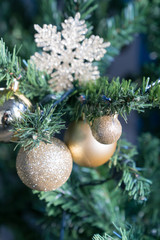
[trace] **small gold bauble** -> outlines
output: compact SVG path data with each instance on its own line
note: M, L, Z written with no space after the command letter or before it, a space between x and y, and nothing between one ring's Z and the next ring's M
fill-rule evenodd
M29 150L25 151L24 148L21 148L17 156L16 162L16 166L18 175L24 184L30 188L40 191L51 191L56 189L63 185L67 180L71 174L72 166L72 157L70 152L66 145L60 140L54 137L51 144L42 142L40 142L38 146L29 151Z
M71 124L65 133L65 135L64 139L67 145L71 152L73 159L78 165L88 167L97 167L101 165L102 165L109 160L114 153L116 148L116 142L112 144L108 145L99 143L92 135L92 133L89 125L83 121L79 121Z
M117 115L104 116L97 118L93 121L93 123L91 127L92 133L96 140L103 144L111 144L117 141L120 137L122 133L122 128L121 124L118 119L118 115L116 114Z
M23 95L22 94L14 93L12 96L1 105L0 106L0 141L3 142L8 142L12 139L13 133L14 132L9 130L11 129L10 123L15 119L21 118L21 113L24 113L28 107L32 106L31 105L30 101ZM5 94L7 94L7 90L2 90L4 91L0 91L0 97L1 97Z

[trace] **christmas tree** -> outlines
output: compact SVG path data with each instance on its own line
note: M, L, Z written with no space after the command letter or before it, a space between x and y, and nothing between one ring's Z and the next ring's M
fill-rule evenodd
M160 186L159 182L160 172L159 158L160 154L159 125L160 85L159 55L160 1L156 0L115 1L81 0L55 1L57 0L21 1L1 0L0 32L1 36L0 51L0 174L0 240L28 240L37 239L48 240L52 239L59 240L85 240L89 239L96 240L149 240L160 239L159 219L160 215L159 207L160 199L158 191ZM126 63L122 55L132 47L134 43L141 47L133 49L136 53L135 62L131 52ZM129 65L133 65L139 61L137 70L130 70ZM119 65L124 67L122 73ZM133 117L135 121L131 124Z

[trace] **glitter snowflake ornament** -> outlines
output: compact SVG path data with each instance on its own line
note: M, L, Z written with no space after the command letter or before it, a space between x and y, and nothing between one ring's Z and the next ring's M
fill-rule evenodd
M35 29L38 33L35 36L35 41L38 47L44 48L41 54L36 52L31 58L33 62L39 70L44 71L51 75L50 83L52 88L57 91L61 91L66 90L72 88L72 82L77 79L80 83L83 82L97 79L99 76L98 66L93 66L93 61L99 61L103 57L106 52L106 48L111 44L108 42L103 42L103 39L98 36L91 35L90 38L86 38L85 36L88 30L84 20L80 20L80 13L76 13L75 18L70 17L62 23L62 32L57 32L57 27L52 25L43 25L43 29L39 25L35 25Z

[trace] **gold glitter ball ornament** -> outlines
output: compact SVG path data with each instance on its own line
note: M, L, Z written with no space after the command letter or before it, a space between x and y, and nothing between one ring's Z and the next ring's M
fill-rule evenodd
M6 100L1 104L0 105L0 142L8 142L12 140L13 133L14 132L9 130L11 130L11 126L10 124L14 119L18 119L21 118L21 113L23 113L28 109L26 108L31 107L31 104L29 100L23 95L19 93L14 93ZM0 99L7 94L8 94L9 90L3 89L4 90L0 91Z
M92 133L96 140L103 144L111 144L117 141L120 137L122 133L122 128L121 124L118 119L118 115L116 114L114 115L104 116L97 118L93 121L93 123L91 127Z
M29 151L29 150L25 151L24 148L21 148L17 156L16 162L16 166L18 175L24 184L30 188L40 191L51 191L56 189L63 185L68 179L71 173L72 169L72 157L70 152L66 145L60 140L54 137L51 144L48 143L40 142L38 146Z
M79 122L73 122L69 127L65 133L65 135L64 139L72 155L73 159L78 165L86 167L97 167L101 165L102 165L109 160L114 153L116 148L116 142L108 145L99 143L92 135L92 133L90 127L86 122L82 121L77 121Z

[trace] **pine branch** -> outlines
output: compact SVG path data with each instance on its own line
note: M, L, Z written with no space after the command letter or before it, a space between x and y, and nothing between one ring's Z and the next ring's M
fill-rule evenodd
M120 239L125 240L133 240L133 238L128 238L128 235L125 229L121 229L120 227L119 232L120 230L120 234L115 231L113 231L113 235L111 236L106 233L105 234L104 236L100 236L99 234L94 235L92 239L93 240L116 240Z
M35 97L43 98L41 97L43 97L50 92L51 92L51 90L47 82L49 80L49 76L48 75L36 70L33 65L32 65L28 63L26 64L27 68L23 68L21 64L21 60L17 55L16 51L16 47L14 48L13 53L10 53L6 47L5 48L5 44L2 39L0 42L0 82L5 83L5 88L9 89L16 79L20 83L19 85L19 89L21 93L22 93L27 97L31 99Z
M121 140L119 146L117 150L117 154L114 155L111 159L110 163L110 167L116 166L117 171L122 173L122 176L118 184L118 187L122 186L128 194L130 198L132 198L140 203L142 203L147 200L148 197L150 192L150 189L152 182L148 179L142 176L142 171L143 173L144 169L136 167L136 165L135 161L137 156L137 152L136 147L129 143L123 140Z
M5 46L5 44L1 38L0 45L0 82L3 81L7 82L6 83L6 86L8 89L13 82L15 78L18 79L22 78L21 77L21 74L22 72L20 59L17 57L16 50L16 46L13 50L13 51L12 55Z
M159 64L159 58L160 48L159 43L160 33L160 21L159 16L160 6L159 1L155 0L152 0L154 1L148 3L148 8L146 20L147 36L148 41L147 44L149 48L150 51L155 53L155 57L156 61L155 64ZM151 65L151 64L152 63L148 64Z
M146 30L146 23L145 18L147 14L148 8L149 8L148 1L143 0L141 1L134 1L134 3L129 3L127 7L123 10L121 14L119 15L114 16L108 19L104 19L101 23L101 28L103 32L100 31L100 34L105 40L110 41L111 45L109 48L102 61L98 63L101 74L104 75L105 71L106 71L106 67L108 67L114 59L120 52L123 46L130 44L133 40L135 36L135 34L145 32ZM106 29L106 31L103 30Z
M143 74L145 75L152 76L152 79L157 79L160 75L160 71L159 67L160 61L160 47L159 43L160 35L160 21L159 16L160 6L159 1L155 0L154 0L148 3L148 9L146 19L146 27L147 29L145 37L147 39L145 39L147 47L148 52L149 50L149 55L150 61L143 66Z
M73 1L75 0L70 0L66 2L64 8L64 12L69 16L76 16L74 15L78 12L80 12L82 19L87 20L89 19L87 18L90 18L93 12L98 6L97 1L95 0L87 0L89 1L81 0Z
M106 186L101 188L95 186L94 188L87 187L83 188L75 187L75 182L85 181L85 179L89 181L89 178L93 177L97 178L97 171L94 169L81 168L77 168L75 165L70 178L65 185L55 191L46 193L42 192L34 192L39 194L39 198L45 201L47 206L46 211L49 216L55 216L61 219L62 210L66 212L66 218L68 219L66 222L66 229L70 229L76 238L80 235L80 232L83 228L87 236L87 231L94 233L96 227L100 232L107 228L109 228L111 219L120 218L118 213L115 214L113 209L116 203L115 199L117 194L113 190L109 193ZM56 209L61 210L58 216ZM113 197L113 201L110 200L110 197Z
M136 224L135 224L132 226L125 224L121 224L123 226L119 227L113 223L115 230L111 231L113 232L109 234L106 233L102 236L98 234L95 234L92 239L93 240L127 240L153 240L156 239L149 234L147 236L144 231L143 226L136 226ZM120 223L118 224L120 225Z
M78 11L81 15L81 19L83 19L85 20L87 25L88 31L87 35L89 36L91 33L93 28L90 22L89 21L94 11L97 9L98 5L97 0L87 0L89 1L82 0L78 0L76 1L72 0L68 0L66 3L65 1L64 12L66 16L67 17L71 16L75 16Z
M77 187L82 188L88 186L94 186L101 185L107 182L108 182L108 181L113 179L113 175L112 177L108 177L105 179L100 180L96 180L88 182L82 183L75 187Z
M48 80L51 78L46 73L38 71L33 65L28 62L27 65L27 67L23 72L22 78L19 80L20 84L20 91L27 97L31 99L37 97L40 99L44 97L46 95L52 92L48 84Z
M145 162L145 168L149 169L152 168L152 171L157 171L159 167L159 163L160 149L160 139L151 135L151 133L143 133L139 138L138 140L139 144L139 157L144 164Z
M105 236L99 236L101 235L97 234L93 236L92 240L111 240L116 238L113 238L107 234L103 235Z
M54 0L47 0L45 1L41 0L38 2L40 2L38 6L39 6L40 10L39 17L40 15L40 18L38 22L42 24L51 24L56 25L59 29L62 21L62 14L58 6L58 1Z
M38 145L40 141L42 141L50 143L53 136L55 134L60 132L60 130L65 128L64 123L65 122L61 120L62 115L62 111L55 112L55 108L51 108L51 106L50 106L43 108L41 111L39 107L38 107L32 112L29 110L22 114L21 119L13 121L11 125L15 128L11 130L14 131L14 139L18 139L17 144L17 146L20 145L26 149L31 149L37 145Z
M63 94L59 99L56 99L58 100L54 102L51 107L49 111L50 114L50 110L51 112L53 108L64 101L65 100L66 101L69 96L74 92L75 92L75 89L73 88L74 89L70 89Z
M62 214L62 218L61 227L60 236L59 240L63 240L64 238L65 226L65 222L66 218L65 220L66 214L64 210Z
M136 224L131 227L127 225L127 220L120 210L121 206L125 205L127 210L128 203L125 198L118 198L122 194L126 186L128 186L128 181L120 188L116 188L117 184L117 180L119 180L119 172L123 180L123 170L128 169L133 176L133 181L137 178L137 174L141 177L140 181L145 181L150 186L150 181L146 179L140 174L143 169L136 167L135 160L141 158L137 154L137 148L125 141L121 141L120 147L108 165L116 170L114 180L114 176L111 181L102 182L100 175L107 176L106 179L108 179L109 172L107 168L95 169L84 168L74 165L71 177L62 187L52 192L41 192L33 191L38 194L40 199L45 201L46 207L46 212L48 216L56 217L56 221L61 222L62 216L62 212L66 211L66 229L65 236L69 238L70 230L77 240L81 236L80 230L84 229L84 236L89 236L93 233L98 232L108 232L103 237L99 235L94 236L94 239L106 239L108 240L113 239L142 240L145 233L141 223L142 221L141 216ZM152 239L151 233L152 225L148 228L146 236L146 239ZM50 220L50 225L47 225L47 231L52 231L52 218ZM138 193L140 199L136 199L142 202L146 200L142 198L142 194ZM93 187L91 183L98 183L98 181L102 184L100 188L98 184ZM129 202L134 207L133 202ZM134 194L130 197L134 198ZM135 206L135 214L137 210ZM159 145L156 146L159 150ZM144 210L144 204L143 206L143 212ZM141 211L141 204L140 207L140 211ZM145 215L144 218L148 216ZM66 230L69 229L69 232Z
M127 115L132 111L130 110L135 110L139 112L144 112L145 107L146 108L159 107L160 101L160 85L157 80L156 85L152 85L152 83L148 89L149 80L144 78L141 86L139 87L134 83L132 83L130 79L129 81L123 79L121 82L119 78L113 79L110 83L107 78L100 78L95 83L91 82L78 88L78 92L73 99L68 103L72 104L72 111L75 115L76 120L77 119L81 118L84 113L86 118L90 122L95 118L100 116L113 114L118 113L123 117L126 122L127 120ZM75 102L75 97L76 99L76 105Z

